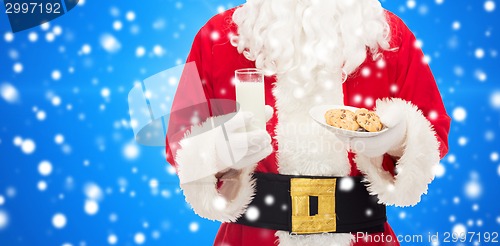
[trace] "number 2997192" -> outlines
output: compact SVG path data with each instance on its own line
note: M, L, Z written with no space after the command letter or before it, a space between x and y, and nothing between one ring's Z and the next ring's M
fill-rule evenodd
M60 3L28 3L24 2L26 3L5 3L6 12L4 13L9 14L60 14L61 12L61 7L62 7Z

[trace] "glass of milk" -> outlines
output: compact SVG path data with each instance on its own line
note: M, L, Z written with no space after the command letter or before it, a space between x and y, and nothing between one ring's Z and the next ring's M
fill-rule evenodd
M254 126L260 129L266 130L265 111L265 102L264 79L264 75L263 71L258 69L252 68L248 68L244 69L240 69L235 71L236 86L236 100L239 105L239 110L245 111L252 112L254 116Z

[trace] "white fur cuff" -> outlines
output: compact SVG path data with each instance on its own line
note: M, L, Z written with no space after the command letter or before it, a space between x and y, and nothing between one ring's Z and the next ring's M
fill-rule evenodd
M240 189L232 192L237 195L231 200L226 199L217 188L218 179L214 175L228 167L221 164L217 157L216 142L217 136L221 136L222 127L213 127L217 117L210 118L200 125L193 126L190 130L180 142L181 148L177 151L176 160L180 181L180 186L184 193L186 200L197 214L202 217L223 222L233 222L241 216L253 198L255 181L251 178L255 165L243 169L235 182L240 182L234 186Z
M252 174L255 166L250 166L243 169L237 181L239 182L239 190L235 192L236 196L233 200L228 200L217 190L217 178L214 176L210 176L201 180L180 185L184 193L186 201L190 204L194 211L201 217L222 222L235 222L245 211L248 205L252 201L255 191L255 180L252 179Z
M383 113L384 109L402 113L407 124L406 138L402 155L397 163L396 170L396 176L394 177L382 167L383 157L371 158L358 154L355 160L359 169L365 176L365 182L367 182L367 188L370 193L378 195L380 202L389 205L394 205L403 207L416 205L421 199L422 195L427 193L428 185L434 178L433 166L440 162L439 148L439 144L432 126L417 107L408 102L401 99L394 99L390 100L379 100L377 103L377 111Z

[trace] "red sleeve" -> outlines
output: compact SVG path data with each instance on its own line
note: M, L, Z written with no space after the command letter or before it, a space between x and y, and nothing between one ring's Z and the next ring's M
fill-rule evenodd
M206 52L211 50L211 43L209 37L210 28L206 24L197 34L194 40L183 71L179 83L174 99L171 110L171 114L169 118L166 142L166 153L167 161L172 165L176 166L175 161L175 155L178 148L178 142L183 138L185 133L192 124L200 123L211 115L209 101L212 94L212 90L209 81L211 81L210 66L211 54Z
M440 157L443 158L448 151L448 136L451 119L447 114L439 91L435 80L428 64L424 60L424 55L421 49L416 43L416 39L414 35L408 28L403 21L394 15L391 16L392 21L397 23L393 29L393 37L399 39L400 43L397 58L396 82L397 88L396 97L409 101L420 109L425 117L429 120L433 127L440 145Z
M417 44L417 41L414 35L400 18L387 11L388 18L391 28L392 37L391 44L396 50L395 59L397 59L397 65L395 75L397 88L393 96L410 102L418 107L434 128L439 145L440 158L443 158L448 153L448 136L451 119L447 114L439 91L434 77L421 49ZM382 166L385 170L391 172L394 176L394 171L396 160L392 157L386 154L384 157Z

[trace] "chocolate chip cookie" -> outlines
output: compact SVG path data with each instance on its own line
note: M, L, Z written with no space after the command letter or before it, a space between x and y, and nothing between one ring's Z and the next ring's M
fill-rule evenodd
M332 126L339 128L348 130L357 131L360 127L360 126L356 121L356 114L351 111L344 109L334 109L327 111L325 114L326 123Z
M360 109L356 110L355 115L356 121L361 127L370 132L377 132L382 130L383 126L378 115L374 112L363 108L364 109Z

